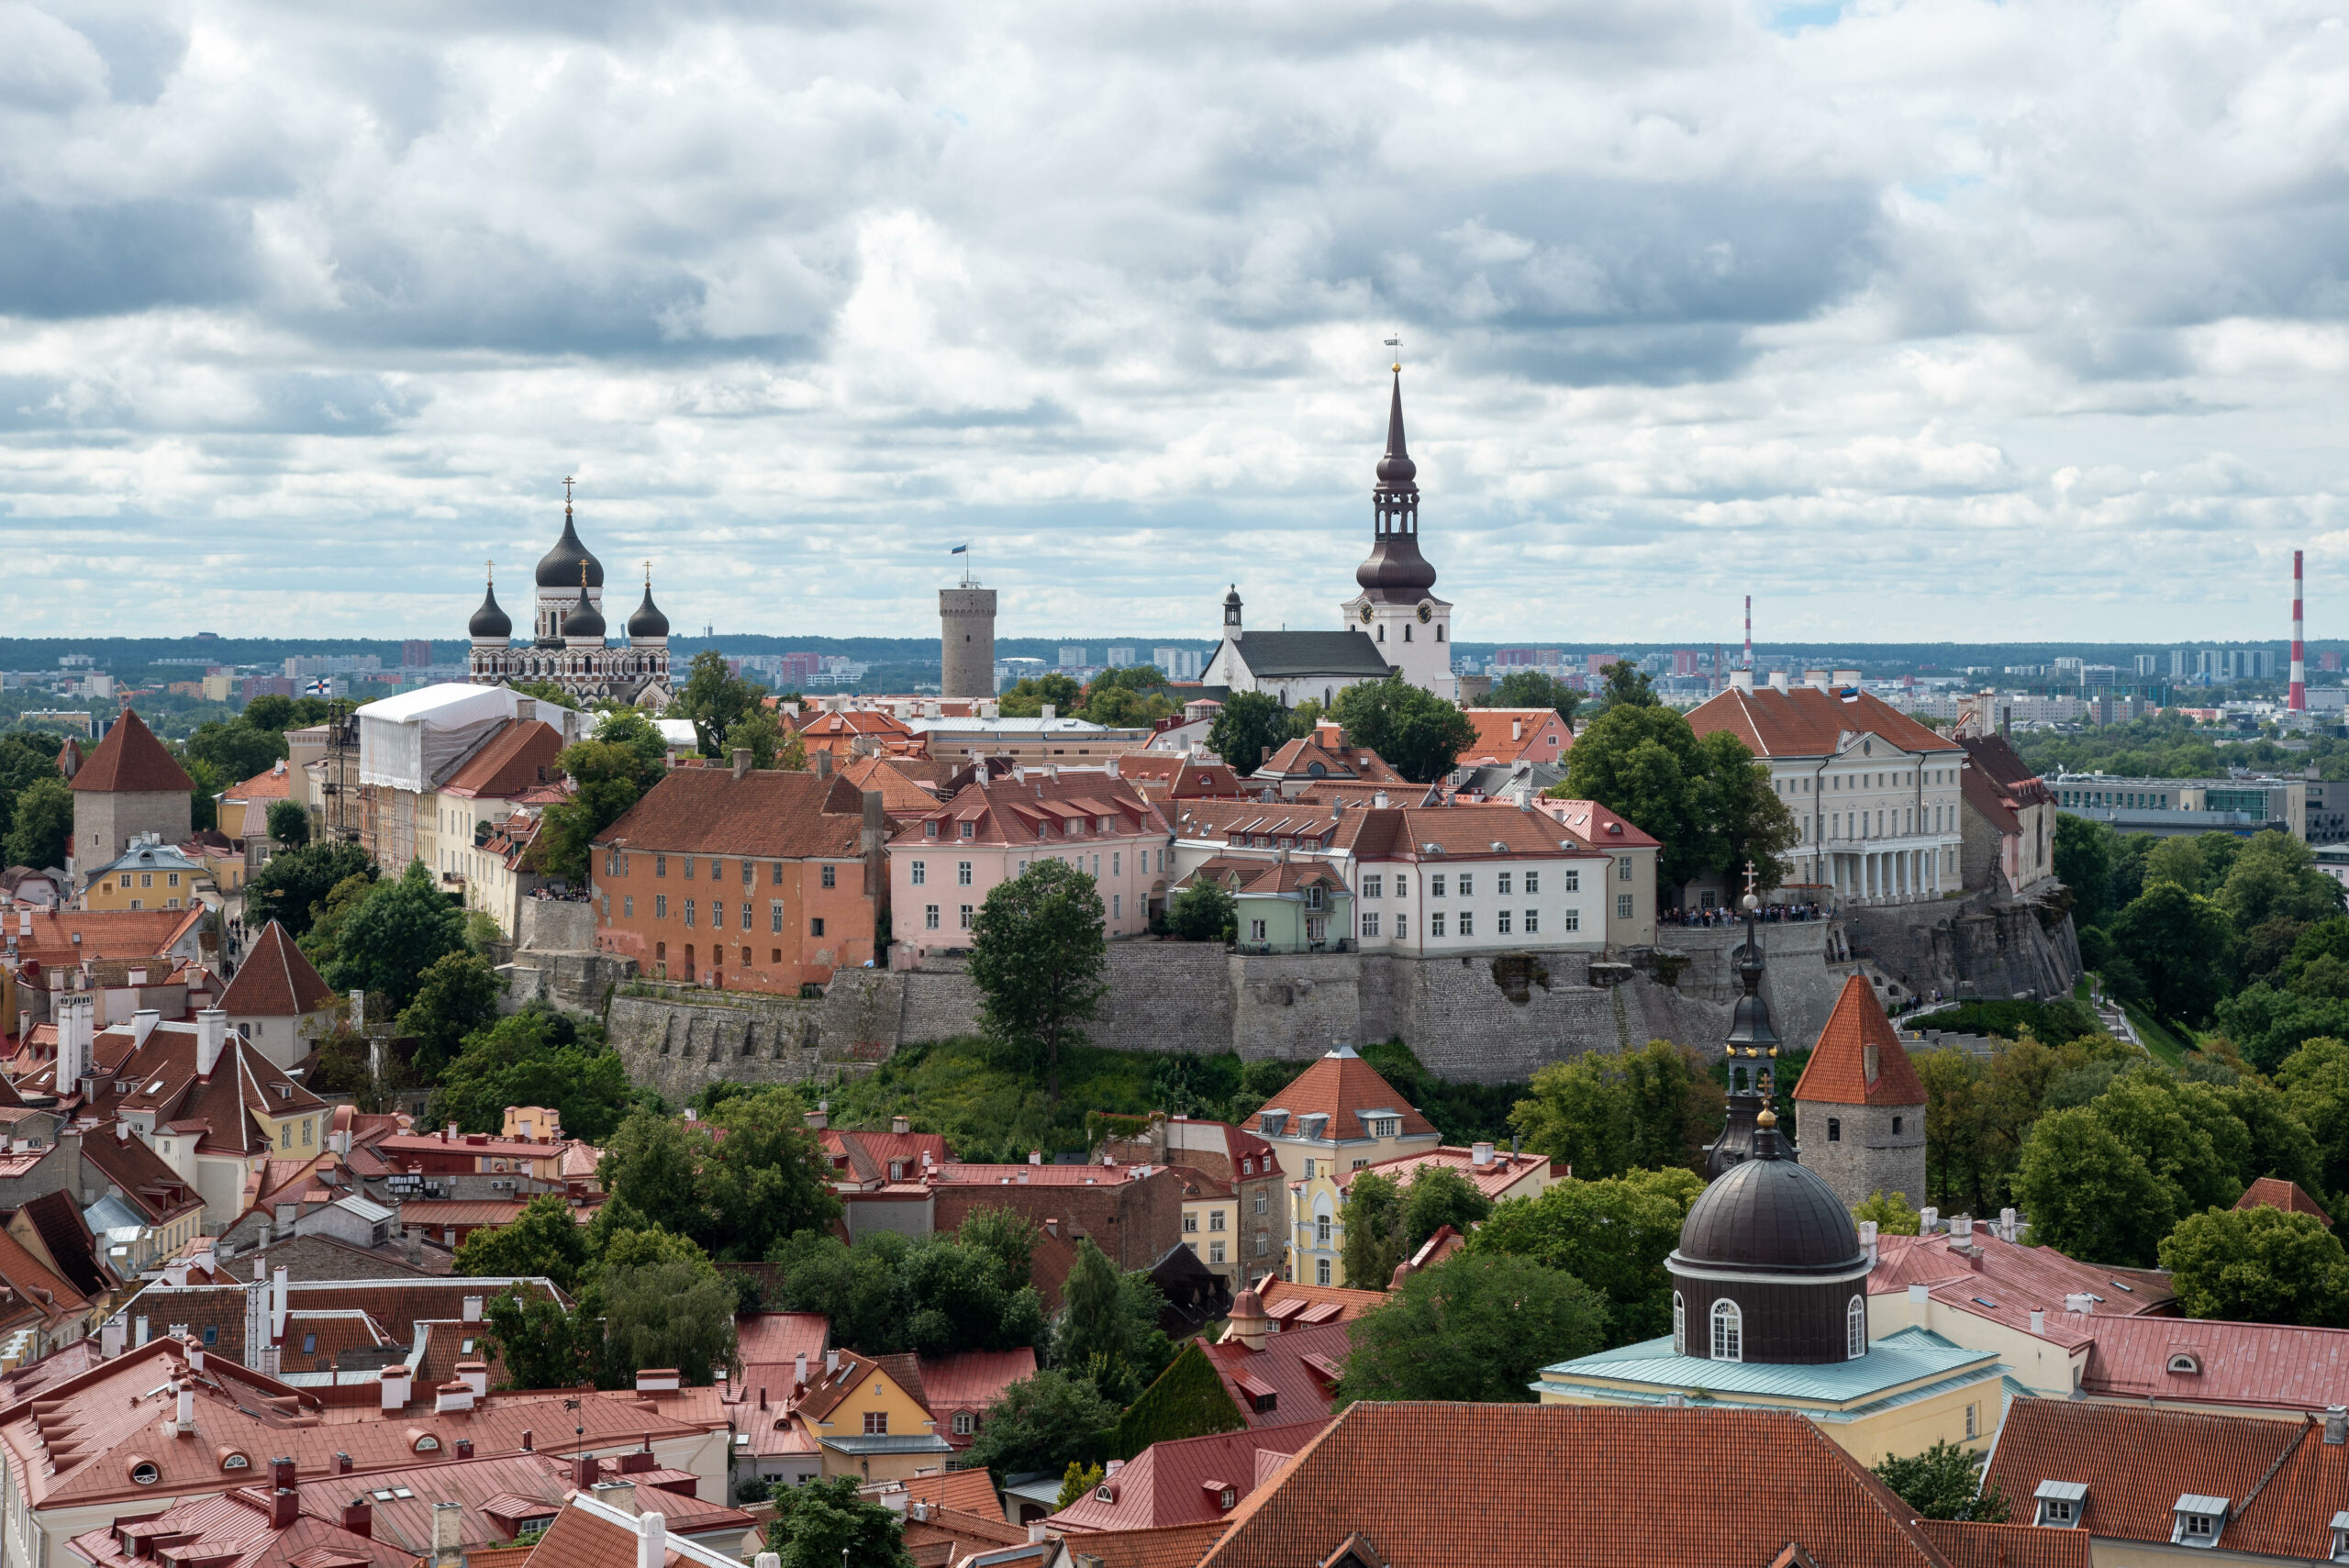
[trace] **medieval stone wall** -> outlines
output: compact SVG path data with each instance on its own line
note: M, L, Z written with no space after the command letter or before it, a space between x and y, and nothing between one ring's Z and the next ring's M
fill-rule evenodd
M1854 945L1916 994L1928 995L1937 987L1945 995L2002 999L2026 995L2041 998L2068 995L2082 972L2069 914L1978 894L1941 903L1854 909L1845 914Z

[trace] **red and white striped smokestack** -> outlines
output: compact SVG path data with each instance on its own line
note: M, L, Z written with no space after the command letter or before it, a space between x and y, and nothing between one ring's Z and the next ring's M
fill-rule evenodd
M2303 627L2303 596L2302 551L2296 550L2294 553L2292 600L2292 621L2288 710L2306 711L2305 662Z
M1743 667L1750 672L1753 669L1753 651L1751 595L1746 595L1744 601L1744 648Z

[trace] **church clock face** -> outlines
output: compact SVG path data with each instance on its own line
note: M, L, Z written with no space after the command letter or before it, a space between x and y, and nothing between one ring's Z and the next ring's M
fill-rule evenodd
M1418 620L1422 624L1428 624L1432 619L1432 606L1426 602L1422 602L1418 606L1416 613Z
M1359 618L1365 624L1371 623L1374 617L1374 612L1371 605L1364 604L1359 612Z

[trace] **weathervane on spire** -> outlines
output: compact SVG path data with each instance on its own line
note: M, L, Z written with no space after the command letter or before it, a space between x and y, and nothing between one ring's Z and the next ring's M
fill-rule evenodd
M1392 350L1394 361L1390 369L1399 373L1400 364L1400 341L1399 333L1384 339L1385 345Z
M651 562L648 559L643 562L645 584L649 594Z

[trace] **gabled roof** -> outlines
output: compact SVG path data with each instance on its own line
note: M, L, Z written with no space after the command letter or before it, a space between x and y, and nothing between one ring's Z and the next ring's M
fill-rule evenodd
M1966 766L1960 774L1961 796L1964 804L1999 834L2009 836L2021 834L2021 827L2018 812L2021 803L2008 794L2006 789L1977 768Z
M1573 733L1553 708L1497 708L1472 706L1463 710L1476 732L1475 740L1459 754L1464 764L1486 762L1505 764L1523 759L1545 763L1558 762L1570 751Z
M1855 973L1848 977L1792 1095L1796 1102L1888 1106L1923 1106L1928 1095L1866 976ZM1876 1073L1868 1072L1869 1047L1875 1050Z
M509 720L472 752L451 777L440 786L441 793L467 798L511 799L547 782L563 746L562 731L541 720Z
M221 798L226 801L250 802L290 798L290 770L286 761L281 758L270 769L223 792Z
M1383 1289L1375 1290L1311 1284L1283 1280L1268 1273L1257 1287L1267 1318L1286 1328L1308 1327L1329 1321L1351 1321L1390 1299Z
M1008 1351L965 1351L941 1357L921 1357L918 1366L926 1406L935 1413L958 1408L983 1409L992 1405L1011 1384L1033 1376L1038 1369L1034 1351L1029 1346Z
M1946 1568L1898 1499L1820 1428L1797 1413L1670 1408L1359 1401L1241 1507L1201 1568L1286 1568L1336 1561L1341 1546L1356 1535L1379 1563L1512 1563L1528 1561L1531 1542L1545 1568L1677 1568L1686 1564L1770 1564L1792 1545L1820 1563L1882 1568ZM1722 1484L1761 1454L1768 1454L1774 1484L1726 1499ZM1558 1476L1604 1476L1605 1485L1559 1485Z
M1260 1111L1251 1130L1262 1136L1297 1137L1306 1118L1319 1116L1328 1118L1323 1138L1354 1139L1371 1136L1361 1118L1363 1113L1384 1112L1399 1116L1401 1136L1434 1137L1436 1129L1371 1066L1349 1047L1340 1046L1315 1060ZM1266 1132L1265 1116L1285 1113L1287 1118L1282 1133Z
M1130 784L1102 773L1069 772L1052 776L1030 771L1025 778L976 779L945 801L910 817L891 848L910 852L930 846L946 853L957 843L1003 847L1091 839L1100 836L1099 819L1109 819L1108 835L1161 835L1169 831L1165 817ZM927 822L939 824L935 839L926 836ZM963 824L971 826L970 837L961 836Z
M1995 1524L1925 1519L1918 1521L1918 1528L1948 1562L1951 1568L2092 1568L2092 1537L2087 1529L2039 1528L2026 1522ZM2010 1517L2020 1518L2031 1510L2026 1503Z
M56 1271L63 1274L83 1296L95 1299L116 1283L101 1260L100 1250L72 1197L61 1189L27 1200L21 1210L34 1229Z
M1219 1483L1244 1497L1322 1431L1327 1423L1317 1418L1154 1443L1102 1484L1111 1501L1091 1492L1051 1517L1048 1527L1079 1535L1188 1524L1219 1522L1229 1516L1208 1484Z
M1962 1251L1949 1234L1878 1236L1876 1263L1868 1277L1866 1289L1873 1295L1894 1294L1914 1284L1925 1284L1935 1298L2015 1329L2027 1329L2032 1309L2044 1311L2044 1339L2074 1347L2092 1340L2098 1330L2128 1318L2175 1312L2174 1293L2159 1275L2083 1264L2047 1246L2028 1247L2001 1240L1985 1225L1973 1229L1970 1251ZM2087 1318L2063 1310L2071 1295L2094 1295L2094 1314Z
M272 918L259 934L219 1001L219 1009L232 1017L282 1018L309 1014L331 1003L335 995L278 922Z
M1536 808L1560 821L1577 836L1602 851L1624 848L1660 848L1659 841L1616 812L1595 801L1573 799L1544 799L1538 800Z
M32 934L19 939L19 952L52 954L82 962L102 958L132 959L165 955L207 917L209 911L200 905L183 910L101 911L19 909L8 911L11 921L20 923L25 913L31 914Z
M1327 676L1376 680L1386 678L1392 667L1371 637L1353 629L1332 631L1247 631L1241 639L1226 640L1257 679Z
M1553 1173L1555 1168L1547 1157L1495 1149L1483 1167L1476 1165L1473 1148L1444 1146L1394 1157L1341 1173L1337 1180L1341 1190L1350 1190L1352 1182L1360 1175L1374 1173L1407 1188L1421 1171L1440 1166L1458 1172L1488 1199L1496 1199Z
M1249 775L1252 780L1307 778L1361 782L1400 786L1406 783L1402 775L1368 747L1348 740L1338 725L1319 726L1314 735L1287 740Z
M1234 1407L1253 1429L1326 1419L1331 1412L1338 1377L1352 1349L1352 1329L1345 1321L1334 1320L1266 1335L1262 1350L1252 1350L1244 1341L1230 1340L1201 1346L1222 1380ZM1267 1392L1273 1396L1272 1408L1258 1410L1257 1402Z
M2156 1400L2167 1406L2194 1403L2312 1412L2343 1401L2343 1389L2349 1385L2349 1329L2143 1316L2077 1319L2095 1340L2082 1378L2082 1392L2095 1396ZM2171 1359L2182 1352L2194 1358L2195 1372L2170 1371Z
M2032 797L2027 804L2053 797L2037 773L2022 759L2004 735L1961 737L1958 743L1963 746L1974 766L2005 792L2021 792Z
M322 1517L328 1505L323 1496L303 1496L295 1517L283 1528L273 1524L271 1500L266 1486L244 1486L222 1495L178 1503L156 1516L119 1518L114 1524L74 1536L69 1543L74 1558L107 1568L152 1568L159 1561L158 1539L168 1540L172 1562L201 1562L207 1568L275 1568L284 1563L301 1568L407 1568L416 1559L412 1551L344 1529L338 1519ZM265 1472L266 1458L250 1456L253 1473Z
M1724 730L1737 736L1758 758L1832 756L1854 737L1864 733L1883 739L1909 753L1944 753L1959 751L1958 743L1927 728L1873 695L1862 692L1849 702L1831 692L1803 686L1787 690L1723 691L1688 714L1689 722L1699 737Z
M132 710L126 708L102 742L72 773L68 787L75 792L131 793L192 793L195 786L192 778Z
M2270 1206L2287 1212L2309 1214L2318 1218L2329 1229L2333 1223L2332 1217L2318 1202L2291 1181L2274 1177L2262 1177L2253 1181L2233 1207L2239 1210Z
M729 768L674 768L596 838L596 843L648 851L701 853L759 859L852 858L858 854L862 819L862 794L845 779L783 770L754 770L736 780Z

